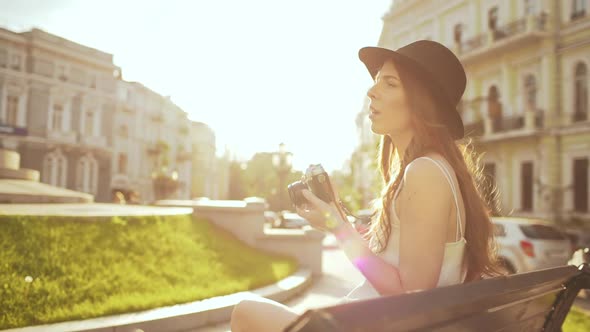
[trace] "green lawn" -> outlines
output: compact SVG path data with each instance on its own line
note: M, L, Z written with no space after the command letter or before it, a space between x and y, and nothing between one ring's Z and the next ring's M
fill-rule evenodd
M190 216L138 217L97 217L89 218L0 216L0 309L0 329L87 318L134 311L193 301L255 288L275 282L293 273L298 267L294 259L268 254L247 246L228 233L217 228L205 220L194 219Z
M573 306L567 316L562 327L563 332L585 332L590 331L590 316Z

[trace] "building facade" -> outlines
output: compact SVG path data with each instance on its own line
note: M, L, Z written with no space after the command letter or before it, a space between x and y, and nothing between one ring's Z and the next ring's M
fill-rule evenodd
M218 161L216 157L216 144L215 135L212 129L204 123L200 122L192 122L192 148L193 152L192 157L192 175L191 198L202 197L207 197L213 199L219 199L222 193L218 185L218 171L220 167L217 166Z
M590 17L588 0L528 0L516 1L488 0L458 0L442 3L432 0L407 0L394 2L383 18L383 28L378 45L394 49L418 39L432 39L444 44L455 52L466 68L468 83L460 108L467 134L471 137L478 152L484 153L484 171L500 192L501 214L545 218L556 221L590 220L589 169L590 152L589 78L590 54ZM369 123L363 120L358 131L366 131Z
M0 120L2 128L0 138L3 147L20 153L22 167L40 170L42 182L95 195L97 201L108 200L108 184L98 179L110 178L111 142L107 131L112 125L112 117L115 107L116 81L120 71L113 63L112 55L86 47L36 29L21 34L0 28Z
M128 198L133 191L141 202L148 203L154 200L153 178L159 171L179 181L175 199L190 199L192 186L192 125L185 112L168 97L160 95L139 83L121 80L121 69L114 65L112 55L70 41L37 29L19 33L0 28L0 147L20 153L22 167L40 171L42 182L56 186L92 194L97 202L110 202L118 190ZM208 128L197 128L209 135L213 132Z
M115 143L112 167L114 176L111 185L113 191L121 189L125 192L133 191L138 193L142 202L151 202L155 199L153 183L153 177L158 173L163 173L178 180L179 186L174 198L179 199L190 199L191 171L191 156L192 152L190 136L190 123L185 112L168 97L163 96L137 82L120 81L118 94L119 106L115 118L115 125L112 130Z

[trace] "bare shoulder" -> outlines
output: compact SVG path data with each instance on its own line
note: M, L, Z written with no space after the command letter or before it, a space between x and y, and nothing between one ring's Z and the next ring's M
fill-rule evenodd
M404 188L406 191L406 197L411 195L418 194L424 198L430 198L434 197L443 198L451 194L451 192L445 176L437 164L432 161L425 158L418 158L407 164L404 175Z

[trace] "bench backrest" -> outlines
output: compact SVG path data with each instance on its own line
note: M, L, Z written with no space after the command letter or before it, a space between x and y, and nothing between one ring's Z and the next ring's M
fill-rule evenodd
M579 290L585 288L590 288L590 268L585 264L579 267L567 266L495 278L424 291L359 301L307 311L300 318L284 330L291 332L334 331L397 331L420 330L453 331L559 331L564 320Z

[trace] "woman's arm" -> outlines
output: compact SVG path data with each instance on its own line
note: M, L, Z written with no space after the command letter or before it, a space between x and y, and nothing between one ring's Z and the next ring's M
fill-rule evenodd
M308 191L303 193L316 209L316 213L298 209L298 213L314 224L318 224L322 215L324 225L331 221L337 224L332 230L339 242L340 246L350 260L381 295L393 295L412 290L433 288L437 284L442 262L447 234L447 222L451 210L452 194L448 183L441 171L431 162L424 160L417 160L406 167L403 190L398 200L401 236L400 237L399 268L387 262L370 250L366 242L340 214L334 204L328 205Z

